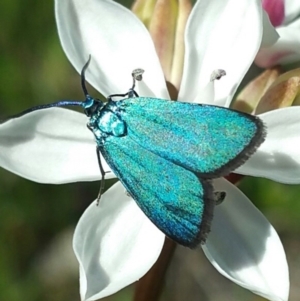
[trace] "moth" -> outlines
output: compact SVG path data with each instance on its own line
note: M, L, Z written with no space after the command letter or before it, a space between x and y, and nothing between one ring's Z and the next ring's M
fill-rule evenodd
M225 192L215 192L212 183L213 179L225 176L243 164L256 150L264 140L266 131L262 121L257 117L227 108L209 105L180 102L148 97L140 97L135 90L136 80L142 80L142 70L138 69L133 72L133 85L126 94L114 94L107 97L107 103L89 96L85 83L85 72L90 62L90 58L82 70L81 76L82 88L85 95L85 101L59 101L54 103L33 107L13 117L17 118L35 111L54 107L73 106L81 106L89 119L87 126L93 133L96 141L96 151L102 179L98 200L99 201L104 185L105 172L102 166L100 153L104 157L111 169L122 183L128 192L151 221L166 235L178 243L194 249L199 243L204 243L209 232L215 204L221 202L225 197ZM115 101L117 97L123 99Z

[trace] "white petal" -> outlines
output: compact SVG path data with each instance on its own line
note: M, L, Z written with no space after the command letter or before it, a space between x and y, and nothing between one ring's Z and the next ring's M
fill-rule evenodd
M285 10L285 19L284 23L287 24L294 20L297 16L299 19L300 11L300 4L299 0L284 0Z
M300 34L299 36L300 28L300 17L299 19L290 24L290 25L277 28L277 31L280 36L277 42L273 45L269 47L265 47L260 50L255 60L255 62L258 66L266 68L279 64L285 64L295 62L300 60Z
M227 75L215 82L215 99L218 104L230 101L236 89L252 62L256 54L261 43L262 33L262 12L260 0L215 0L207 1L201 0L197 1L188 21L185 38L186 48L185 54L183 78L179 95L179 99L192 102L197 96L200 90L207 85L214 70L219 69L225 70Z
M127 196L124 187L118 182L101 197L99 208L94 201L83 215L80 220L75 231L73 245L75 253L80 264L80 287L82 300L96 300L114 293L142 277L156 261L161 251L164 241L164 234L153 225L131 198Z
M145 69L144 80L156 96L162 98L169 98L165 83L164 76L149 33L139 19L129 10L114 1L104 0L99 1L95 0L86 1L80 0L56 0L56 18L60 39L64 50L67 56L79 73L87 60L90 53L92 60L87 70L86 75L88 81L105 96L118 93L126 93L132 85L132 79L131 74L134 69L139 68Z
M202 89L201 90L196 97L193 102L198 103L207 104L212 105L216 103L214 103L215 93L215 81L209 81L207 85ZM186 100L187 101L191 102L192 101Z
M86 128L87 118L85 115L67 109L55 108L51 109L36 111L18 118L10 120L0 125L0 166L12 172L30 180L42 183L51 183L55 184L80 181L89 181L100 179L100 173L96 153L96 143L93 138L93 134ZM103 158L102 162L105 170L110 170ZM113 173L108 173L107 178L112 177Z
M263 10L263 35L261 45L261 47L267 47L273 45L279 39L279 35L278 33L271 23L267 13Z
M238 173L260 177L265 177L280 182L294 184L300 183L300 118L300 107L295 106L272 111L259 115L259 116L264 122L267 128L267 136L265 141L259 148L255 154L242 166L237 171Z
M285 253L280 240L275 230L266 219L241 191L233 185L224 179L214 181L215 190L226 191L227 194L224 202L216 207L211 232L208 236L207 243L203 247L205 254L217 270L226 277L239 285L252 291L255 293L273 301L288 301L289 283L288 268Z

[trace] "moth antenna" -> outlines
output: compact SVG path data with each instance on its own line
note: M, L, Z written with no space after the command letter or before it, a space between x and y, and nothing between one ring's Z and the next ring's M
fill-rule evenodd
M85 72L87 69L90 63L91 59L91 55L90 54L88 60L85 64L82 69L81 74L81 83L82 89L84 93L85 97L87 97L89 95L85 84L86 83L85 76Z

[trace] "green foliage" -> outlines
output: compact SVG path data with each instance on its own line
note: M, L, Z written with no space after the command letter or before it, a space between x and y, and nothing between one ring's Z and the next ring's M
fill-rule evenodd
M73 300L79 300L79 293L77 267L74 273L54 285L44 282L38 260L49 247L49 243L62 231L68 228L74 229L82 213L98 193L99 183L93 183L62 185L43 185L31 182L21 178L0 168L1 187L0 197L0 300L19 301L27 301L42 300L46 301ZM0 46L1 50L0 63L1 76L0 95L0 118L14 114L34 105L51 102L65 98L81 99L80 77L68 61L60 45L55 23L53 1L34 1L2 0L0 4L1 17L0 22Z

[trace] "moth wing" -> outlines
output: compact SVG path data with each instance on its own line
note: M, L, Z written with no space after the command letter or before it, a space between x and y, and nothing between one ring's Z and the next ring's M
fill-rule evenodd
M224 176L244 163L264 140L265 134L264 126L261 120L254 116L226 108L208 105L202 105L151 98L138 97L121 100L116 103L122 119L126 122L128 134L143 147L168 160L200 174L202 178L212 178Z
M213 189L209 181L199 179L196 174L157 155L142 147L128 136L118 138L111 136L107 138L104 145L100 147L100 151L113 171L142 210L155 225L170 238L183 245L192 248L200 243L205 241L206 235L209 231L214 207Z

